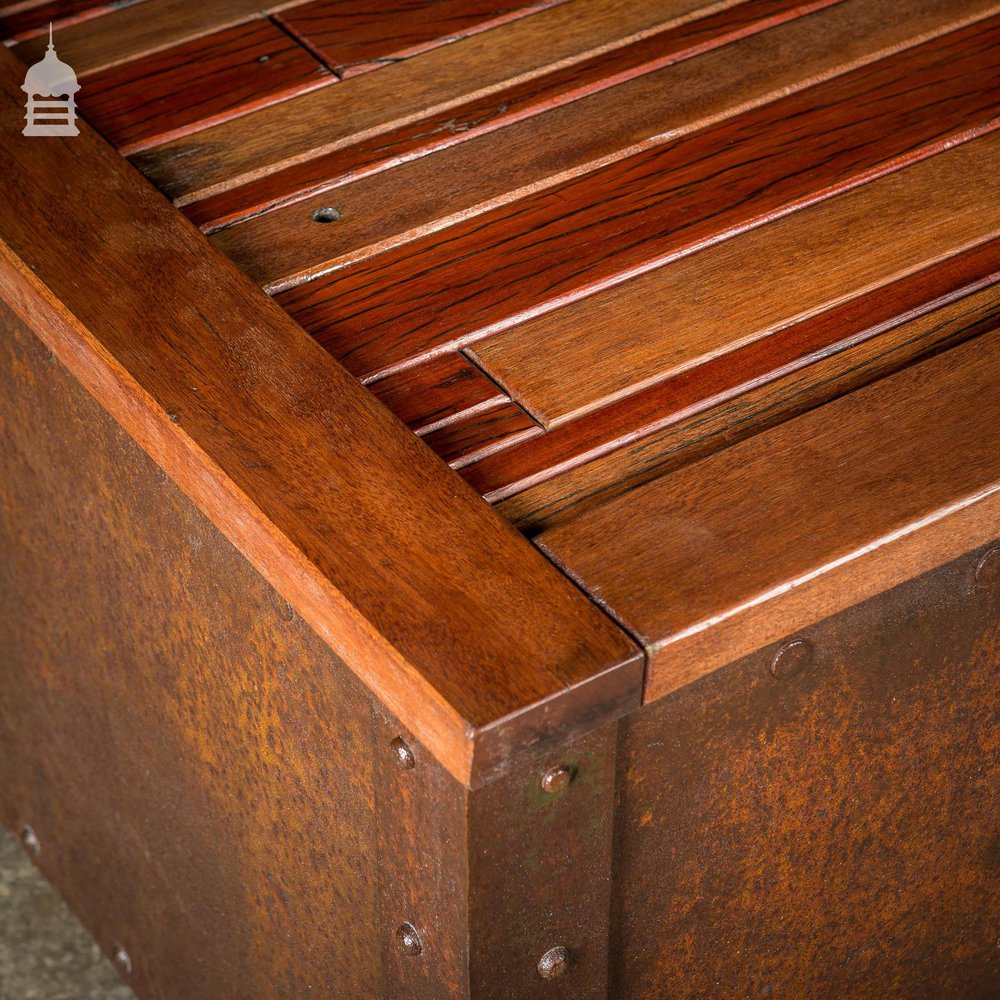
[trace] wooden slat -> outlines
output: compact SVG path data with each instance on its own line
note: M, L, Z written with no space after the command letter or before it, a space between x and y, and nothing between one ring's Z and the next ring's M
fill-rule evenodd
M207 3L198 3L191 0L143 0L143 2L115 12L113 22L98 18L65 25L54 33L59 57L73 67L78 76L92 73L196 39L205 34L261 17L265 10L282 10L295 5L299 0L276 0L272 3L262 0L213 0ZM26 63L34 62L44 54L48 36L39 35L17 45L13 51Z
M425 432L447 425L455 420L494 408L508 401L508 397L461 354L456 353L435 358L417 367L408 369L368 385L369 389L412 430Z
M734 4L732 0L574 0L493 30L345 82L344 91L310 94L280 109L263 110L241 124L225 123L193 141L177 140L150 158L139 158L135 163L164 191L182 204L271 172L295 161L311 158L486 95L559 66L580 61L676 23L688 20L705 10Z
M423 439L440 457L456 469L515 444L543 433L542 428L516 404L508 402L484 412L478 412L424 434Z
M762 104L920 40L921 26L951 27L971 8L982 12L984 0L908 0L908 7L935 8L931 17L887 20L879 0L847 0L821 11L591 95L533 118L360 180L334 191L343 222L333 231L311 226L311 213L331 196L324 194L234 225L212 238L244 271L272 291L461 221L688 132L753 105ZM1000 5L990 0L994 13Z
M528 535L567 522L654 479L897 370L919 358L1000 323L1000 244L994 241L943 264L876 291L786 331L770 341L759 342L613 406L564 425L543 436L463 469L463 476L481 492L497 501L498 510Z
M384 10L366 0L317 0L294 9L280 20L289 31L306 42L342 77L353 76L542 10L564 0L429 0L398 0Z
M49 24L59 27L120 10L126 3L120 0L34 0L27 2L0 5L0 40L22 40L36 35L47 34ZM142 0L131 0L136 4Z
M945 147L961 134L972 135L1000 114L1000 18L993 18L723 122L452 227L444 240L436 233L279 296L279 300L342 361L363 377L450 344L467 345L491 332L649 268L728 231L739 231Z
M79 103L82 113L104 136L126 154L263 107L275 101L335 81L333 74L286 34L267 21L258 19L83 78Z
M84 124L76 137L27 140L21 135L23 66L6 50L0 55L0 294L80 381L457 779L474 785L499 769L522 747L587 731L637 705L642 666L638 651L616 627L279 308L209 246L197 231Z
M1000 330L993 331L659 480L541 537L541 544L645 643L650 654L646 699L657 698L719 666L990 541L996 536L1000 501Z
M1000 167L1000 133L994 132L822 203L802 210L500 334L476 346L479 364L545 425L553 425L693 367L935 261L1000 233L1000 199L986 196Z
M838 0L819 0L805 5L799 0L758 0L718 11L585 60L410 123L398 128L288 167L183 207L185 214L208 232L244 217L350 181L434 150L461 142L678 61L688 58Z

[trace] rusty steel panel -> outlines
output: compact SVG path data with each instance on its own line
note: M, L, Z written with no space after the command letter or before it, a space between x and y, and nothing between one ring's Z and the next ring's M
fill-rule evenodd
M0 818L23 837L39 865L145 1000L260 1000L265 997L375 997L380 991L370 697L359 682L215 528L100 409L31 333L0 304Z
M998 680L1000 661L1000 549L977 551L731 665L645 708L622 723L611 996L634 998L772 997L779 998L984 998L1000 995L1000 744Z

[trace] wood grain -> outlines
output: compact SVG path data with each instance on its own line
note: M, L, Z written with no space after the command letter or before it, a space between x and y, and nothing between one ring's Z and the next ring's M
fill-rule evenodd
M412 430L425 432L442 427L456 420L497 407L510 399L459 352L431 359L423 364L369 384L368 388Z
M205 243L204 237L84 125L78 137L26 143L21 135L21 66L11 54L0 51L0 178L15 197L0 198L0 285L4 297L99 401L168 473L458 780L472 784L507 765L511 753L537 742L587 731L638 703L642 664L633 645L588 600L264 295ZM75 174L71 200L66 200L65 163L71 155Z
M465 345L522 320L639 273L730 232L738 232L902 166L988 127L1000 112L1000 19L995 17L624 160L425 237L279 296L279 300L343 363L363 377L450 344Z
M183 206L183 212L207 233L242 218L354 180L431 151L461 142L677 61L688 58L838 0L819 0L805 5L799 0L759 0L753 3L741 3L640 39L636 42L547 73L386 132L287 167L247 183Z
M995 242L982 248L985 259L962 276L964 258L977 256L977 250L878 290L786 331L772 342L761 341L606 409L564 425L533 441L464 468L462 475L485 494L497 483L517 484L498 487L498 510L529 536L567 522L658 477L761 432L1000 323L1000 270L997 259L1000 249ZM813 355L798 354L825 341L829 346ZM753 377L760 371L770 372L761 380Z
M1000 499L1000 331L995 330L669 475L541 536L540 544L642 640L650 656L645 698L653 700L732 660L973 549L995 537Z
M476 346L475 355L481 366L546 426L551 426L737 348L1000 233L1000 200L983 197L1000 166L1000 133L994 132L824 202L804 209L502 333Z
M114 0L46 0L42 2L31 1L0 5L0 39L5 41L22 40L37 35L47 34L49 24L58 27L117 11L124 5Z
M528 440L542 433L543 429L517 405L511 402L506 402L485 412L474 413L423 434L423 440L444 460L457 469L517 443Z
M736 0L635 0L573 0L496 29L345 82L344 89L308 95L280 109L259 112L241 124L225 123L196 138L170 143L154 156L135 161L159 188L182 204L272 172L282 167L385 132L537 76L559 66L573 64L669 26L690 20L705 10L732 5Z
M279 19L286 29L309 45L338 75L345 78L383 66L544 9L565 0L418 0L398 0L385 9L357 0L317 0L297 7Z
M934 34L984 12L982 0L906 0L915 7L913 17L887 19L880 0L850 0L628 81L528 119L319 195L231 226L211 238L255 280L272 292L436 231L682 135L747 108L767 102L919 42L927 30ZM313 226L310 214L334 197L342 218L337 227ZM993 13L1000 11L1000 4L990 3Z
M83 78L79 106L86 119L125 155L252 111L278 100L336 81L334 76L294 40L267 21L258 19Z
M194 40L206 34L259 18L266 11L284 10L302 0L276 0L272 3L262 0L214 0L210 3L193 3L189 0L143 0L143 2L117 11L111 22L98 18L67 24L55 32L55 43L60 58L72 66L79 76L96 72ZM30 63L42 58L48 37L39 35L17 45L13 50L23 62Z

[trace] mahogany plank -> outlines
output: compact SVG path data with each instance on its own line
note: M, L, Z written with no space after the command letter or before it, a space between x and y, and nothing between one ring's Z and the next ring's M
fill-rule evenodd
M543 433L543 429L517 405L511 402L507 402L486 412L475 413L423 434L423 439L440 457L456 469L505 448Z
M993 18L806 90L451 227L445 240L435 233L279 296L280 300L347 366L364 376L451 343L465 345L513 323L598 290L730 232L734 233L845 189L940 149L989 125L1000 113L1000 18Z
M54 34L59 57L74 68L78 76L96 72L188 42L209 33L259 18L267 11L278 11L293 6L303 0L215 0L209 3L193 3L189 0L144 0L115 12L114 21L95 18L63 25ZM41 59L47 44L47 36L38 35L16 45L13 50L25 64Z
M436 358L417 366L368 384L368 388L412 430L426 432L446 425L457 419L497 407L508 400L507 396L461 354L456 353Z
M251 111L276 101L335 81L333 74L286 34L267 21L257 19L83 78L79 105L87 120L125 155Z
M23 67L8 51L0 51L0 177L11 196L0 199L0 294L60 360L458 780L473 786L506 766L523 747L584 733L638 704L643 662L631 641L397 419L221 255L84 122L79 136L26 142L20 135ZM74 185L66 189L66 162L72 162Z
M475 348L477 363L548 427L712 359L1000 233L1000 199L983 197L1000 169L1000 133L994 131L929 159L725 241L494 336Z
M906 0L916 8L913 18L887 18L881 0L848 0L698 56L643 75L520 122L361 179L353 183L233 225L211 237L247 274L273 292L451 225L684 134L749 107L765 103L921 41L924 34L968 21L968 11L983 12L982 1ZM313 225L311 213L332 203L342 217L336 227Z
M728 371L725 360L689 372L654 389L622 401L622 412L616 405L560 427L537 440L462 469L463 476L485 493L491 483L523 475L521 491L508 496L511 487L500 487L497 509L529 536L571 520L658 477L769 428L906 366L918 359L995 326L1000 319L1000 272L973 280L956 293L910 308L903 288L909 279L861 298L816 320L818 328L830 321L845 322L844 339L816 356L798 359L755 383L747 373ZM784 345L804 344L813 338L812 320L776 339L775 356L784 354ZM734 353L729 362L734 367L770 348L766 340ZM627 405L633 401L641 412L665 396L663 413L636 413ZM931 281L941 266L914 276L916 283ZM635 430L642 416L652 417L651 429ZM889 315L898 307L899 317L879 324L879 315ZM717 379L726 387L715 396L708 395ZM617 429L621 436L612 450L607 450ZM547 439L552 438L552 452L546 452Z
M1000 328L662 478L541 536L539 543L643 642L650 656L645 698L653 700L728 662L994 539L1000 506Z
M581 62L601 52L630 43L642 35L693 19L702 11L720 6L710 0L576 0L571 4L561 4L450 46L443 46L412 59L345 81L344 90L321 92L301 97L281 109L262 110L241 124L223 123L194 140L177 140L150 157L139 157L135 162L168 196L183 204L264 175L296 162L317 156L491 94L520 81L542 75L554 67ZM737 0L723 0L724 6L732 6ZM959 0L964 9L972 0Z
M658 68L695 55L840 0L761 0L729 7L554 71L373 137L293 165L209 197L183 206L184 213L208 233L236 220L364 176L435 149L441 149Z
M0 5L0 41L19 41L37 35L47 35L49 23L55 28L116 11L129 4L130 0L40 0L31 0L27 2ZM143 0L131 0L131 3L139 3Z
M383 9L361 0L316 0L302 5L278 20L293 34L304 41L342 78L356 75L539 11L566 0L445 0L397 0L389 7Z

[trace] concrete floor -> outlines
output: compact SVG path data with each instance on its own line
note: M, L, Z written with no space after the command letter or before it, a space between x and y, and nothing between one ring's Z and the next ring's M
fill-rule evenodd
M135 1000L134 993L123 984L111 964L28 859L18 840L0 825L0 1000Z

